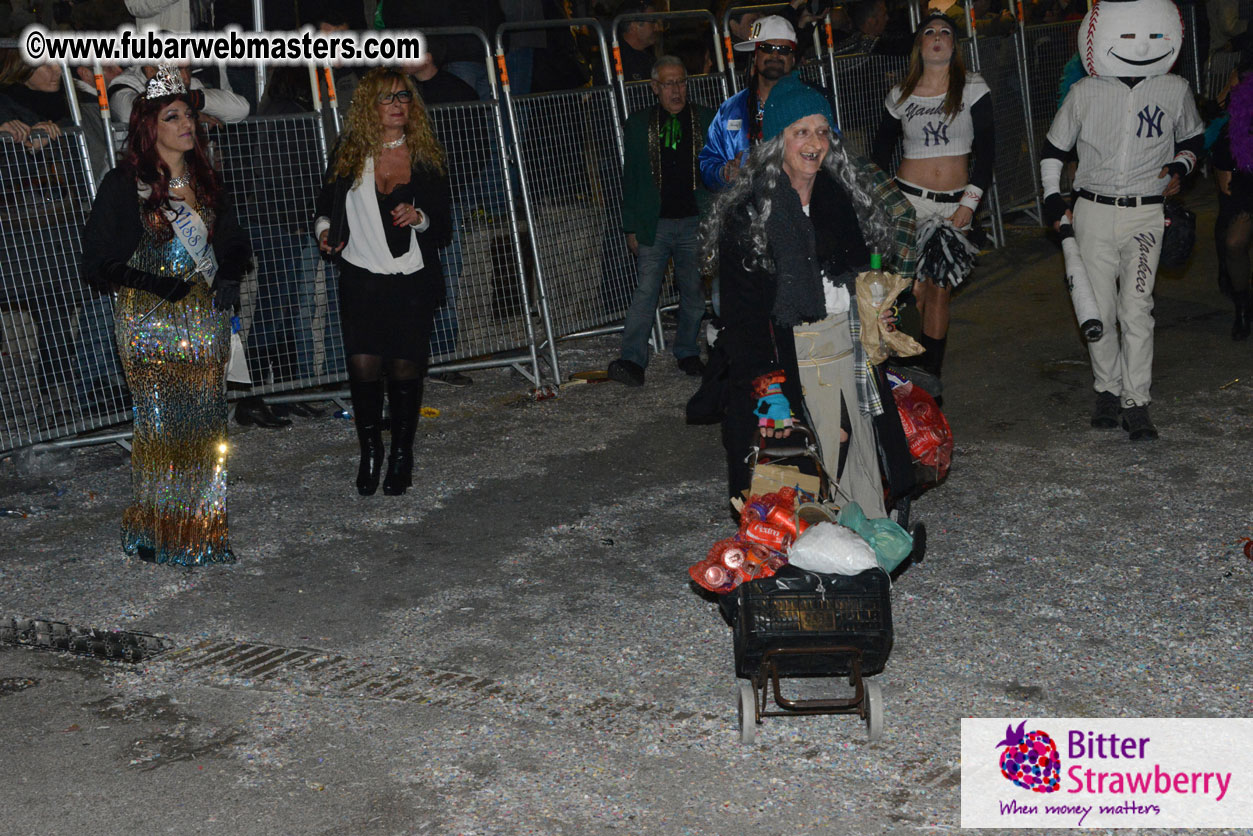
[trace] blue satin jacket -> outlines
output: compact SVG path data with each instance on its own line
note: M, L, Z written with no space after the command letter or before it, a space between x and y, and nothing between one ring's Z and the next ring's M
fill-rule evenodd
M707 134L707 141L699 156L699 164L703 181L709 190L717 192L729 185L721 176L721 167L749 147L749 130L748 105L750 90L746 87L723 102L710 124Z

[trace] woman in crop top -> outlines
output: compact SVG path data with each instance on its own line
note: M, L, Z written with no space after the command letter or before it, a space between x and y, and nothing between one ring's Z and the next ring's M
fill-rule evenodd
M890 90L873 149L874 162L888 171L899 139L903 137L903 158L896 172L896 182L916 209L919 261L914 291L922 321L921 342L926 351L920 362L924 369L939 377L949 324L950 292L969 274L977 248L955 230L969 230L977 206L992 179L995 145L992 102L988 85L977 75L967 73L951 19L935 12L923 20L916 33L906 81Z
M385 495L402 495L411 483L414 441L434 315L445 294L439 252L451 239L451 198L444 151L434 134L422 100L408 75L377 67L364 76L352 98L345 129L333 153L317 204L314 231L321 250L338 263L341 322L355 420L361 454L356 484L359 494L372 495L378 487L383 457L381 429L383 402L383 372L387 374L391 424L391 447L383 487Z

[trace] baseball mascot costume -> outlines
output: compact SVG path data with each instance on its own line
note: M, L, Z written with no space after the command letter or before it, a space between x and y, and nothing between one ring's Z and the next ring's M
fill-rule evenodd
M1164 230L1163 198L1178 192L1182 179L1194 169L1203 144L1203 126L1187 81L1168 73L1184 45L1181 13L1171 0L1096 0L1079 28L1078 49L1089 76L1073 84L1050 128L1041 161L1046 221L1059 229L1071 222L1100 320L1100 337L1088 343L1096 396L1091 426L1114 429L1121 424L1133 441L1158 438L1148 412L1152 371L1154 328L1152 295ZM1060 174L1071 149L1077 152L1073 211L1060 193Z

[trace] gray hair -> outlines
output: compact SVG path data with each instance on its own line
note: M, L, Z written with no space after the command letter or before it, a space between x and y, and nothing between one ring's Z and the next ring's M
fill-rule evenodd
M719 240L724 233L744 234L724 227L739 205L746 204L750 221L747 233L751 248L744 266L748 269L774 270L774 263L769 254L766 225L772 210L771 194L776 188L792 187L783 166L785 137L781 134L770 140L760 143L752 149L739 175L717 198L702 226L702 254L710 269L717 271ZM894 232L893 223L885 208L874 200L875 183L871 174L865 167L855 165L841 138L833 133L830 138L830 147L820 166L847 192L858 219L861 233L871 248L886 255L892 251Z
M664 55L656 60L651 70L651 77L653 81L658 81L661 68L671 66L676 66L683 70L685 78L687 74L686 68L681 59L672 55Z

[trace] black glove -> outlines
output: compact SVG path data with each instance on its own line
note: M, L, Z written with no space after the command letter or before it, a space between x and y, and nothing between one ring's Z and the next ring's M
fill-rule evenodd
M214 305L218 310L225 311L233 310L240 299L240 283L236 281L227 281L219 278L214 287Z
M178 302L190 292L191 283L172 276L162 276L133 268L124 262L117 261L104 266L103 272L107 280L111 285L131 287L157 295L171 302Z
M1043 206L1046 226L1052 227L1054 223L1063 219L1067 211L1071 209L1070 205L1060 193L1053 193L1045 197Z

